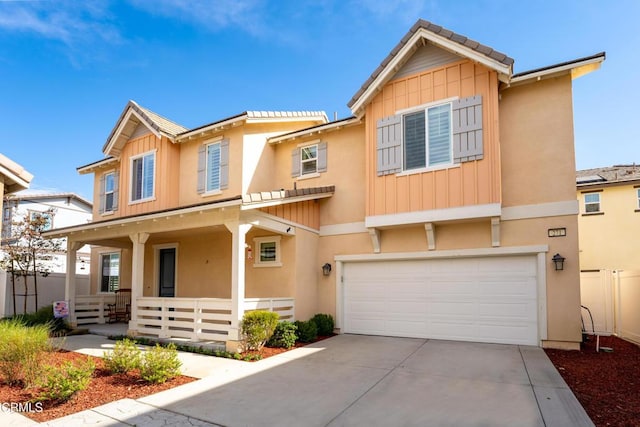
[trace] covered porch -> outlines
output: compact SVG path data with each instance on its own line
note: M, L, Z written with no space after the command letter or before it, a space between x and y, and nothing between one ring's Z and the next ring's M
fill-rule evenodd
M240 323L246 310L268 310L277 312L283 320L296 320L296 293L300 293L300 277L306 275L300 271L306 268L295 260L304 260L304 250L317 239L317 229L303 225L290 218L284 218L262 208L271 205L258 200L236 198L228 200L128 217L122 217L48 232L48 237L64 237L68 238L67 269L65 297L69 304L69 321L73 326L107 323L108 304L114 303L114 289L131 289L130 317L127 333L134 335L145 335L164 339L183 338L193 341L224 341L230 350L235 350L240 342ZM74 271L77 250L85 244L92 245L92 278L89 295L77 295ZM290 197L285 202L297 205L296 210L314 209L313 203L304 203L322 197L329 197L333 192L324 192L313 196ZM117 283L115 287L105 277L113 275L104 254L117 254Z

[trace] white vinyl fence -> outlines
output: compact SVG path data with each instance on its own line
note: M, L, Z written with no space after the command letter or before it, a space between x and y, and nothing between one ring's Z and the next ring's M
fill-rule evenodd
M45 277L38 277L38 307L35 306L35 299L32 295L27 297L27 313L34 312L38 308L49 305L56 301L64 300L65 279L66 275L61 273L52 273ZM0 270L0 318L14 315L14 303L12 278L10 273ZM28 291L25 292L25 286L23 278L18 278L15 283L15 296L16 313L23 314L25 298L24 294L34 292L33 278L29 278ZM89 290L89 276L85 274L77 274L76 278L77 294L88 294Z
M588 307L593 317L595 333L603 334L615 334L628 340L640 343L640 271L606 270L581 272L581 305ZM582 318L587 332L591 332L592 328L591 320L586 310L582 309Z

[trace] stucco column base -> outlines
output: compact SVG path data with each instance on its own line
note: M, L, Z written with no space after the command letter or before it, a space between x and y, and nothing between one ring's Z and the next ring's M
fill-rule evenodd
M226 351L232 353L241 353L243 350L243 341L228 340L225 342L226 346Z

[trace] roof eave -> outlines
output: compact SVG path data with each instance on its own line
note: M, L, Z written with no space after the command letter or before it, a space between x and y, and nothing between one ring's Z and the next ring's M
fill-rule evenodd
M123 134L124 129L130 121L132 116L134 116L138 119L139 123L144 123L147 128L159 139L162 135L172 138L171 136L159 130L159 128L151 122L143 115L134 109L131 100L126 108L126 112L120 118L116 126L110 135L109 138L103 147L103 153L108 156L111 155L119 155L120 150L114 150L118 142L123 136L127 139L131 136Z
M346 119L336 121L321 125L311 127L269 138L266 140L270 144L277 144L288 141L312 136L317 134L334 131L347 127L357 125L362 123L362 119L357 117L351 117Z
M508 81L513 72L512 65L508 65L488 57L479 52L420 27L411 37L395 56L385 66L383 70L366 89L350 106L352 113L360 118L364 112L364 108L375 95L393 76L400 68L406 59L406 56L412 52L416 44L425 39L442 48L470 59L487 67L494 70L498 73L498 78L502 81Z
M547 67L539 69L516 74L512 77L507 86L511 86L530 83L534 81L538 81L544 79L569 74L571 75L572 80L594 71L600 68L602 63L606 58L605 51L592 56L571 61L554 66Z
M109 165L112 163L117 163L118 159L115 157L112 157L105 159L85 165L76 168L77 172L82 175L86 174L91 173L98 169Z

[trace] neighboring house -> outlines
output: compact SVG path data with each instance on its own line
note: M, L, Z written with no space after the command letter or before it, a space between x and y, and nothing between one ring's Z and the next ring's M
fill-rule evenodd
M600 67L605 53L514 75L511 57L420 19L347 104L355 116L330 123L322 112L246 112L193 129L185 128L129 101L103 147L106 158L79 168L80 174L94 173L94 218L91 224L52 230L47 236L69 238L68 268L73 269L76 249L85 244L93 245L91 297L77 297L73 277L67 276L67 298L71 301L72 322L104 321L102 309L116 288L132 288L130 333L226 341L229 349L238 347L240 321L245 311L257 308L275 309L287 318L306 319L318 312L334 314L339 332L577 348L581 340L577 218L571 80ZM558 253L566 258L563 271L555 271L552 256Z
M5 211L3 207L3 201L4 197L22 190L28 189L33 176L21 166L0 153L0 197L0 211L3 215L2 223L0 223L0 236L4 235L2 229L4 222Z
M580 270L640 270L640 247L635 245L640 234L640 166L633 164L583 170L577 172L577 195L580 205L579 230Z
M34 219L36 216L45 217L46 221L45 231L52 229L85 224L92 221L92 203L73 193L48 193L35 190L28 190L19 192L4 198L4 203L2 223L2 240L12 237L12 222L27 217ZM86 246L77 252L76 274L89 274L90 264L90 247ZM66 273L66 255L62 252L53 255L53 259L47 263L52 273ZM62 244L62 250L66 249L66 244Z

